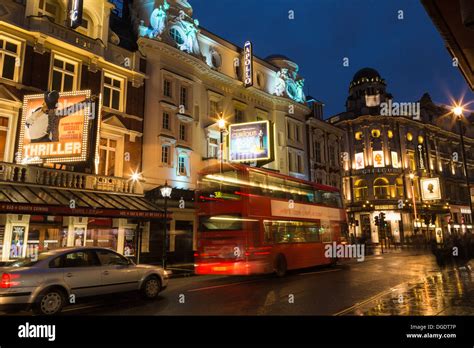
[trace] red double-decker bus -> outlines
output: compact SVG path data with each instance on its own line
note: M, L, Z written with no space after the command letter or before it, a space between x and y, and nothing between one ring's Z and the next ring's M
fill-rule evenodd
M334 259L325 257L324 244L341 241L341 234L347 226L346 217L339 190L333 187L317 184L287 176L265 169L255 168L240 164L227 164L212 166L200 172L196 201L199 220L197 252L195 254L195 273L201 274L251 275L276 272L281 277L289 270L333 263Z

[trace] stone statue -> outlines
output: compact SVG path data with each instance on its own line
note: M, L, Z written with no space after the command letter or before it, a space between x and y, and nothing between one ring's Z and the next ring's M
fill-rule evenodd
M149 34L149 38L153 38L161 35L165 28L167 16L167 10L168 10L170 6L167 2L166 0L164 0L164 1L163 5L161 5L152 12L150 19L150 23L153 29Z
M277 77L274 92L274 94L278 96L283 96L286 89L286 84L287 74L288 70L283 68L277 73Z

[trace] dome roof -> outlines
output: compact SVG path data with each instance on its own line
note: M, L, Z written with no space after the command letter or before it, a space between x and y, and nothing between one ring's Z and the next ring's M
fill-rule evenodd
M354 76L352 81L354 82L359 81L363 78L372 79L372 78L376 79L375 78L381 79L381 76L375 69L367 67L358 71Z

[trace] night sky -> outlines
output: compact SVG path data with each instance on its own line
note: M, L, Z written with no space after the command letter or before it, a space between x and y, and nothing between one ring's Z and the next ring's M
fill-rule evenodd
M436 28L418 0L231 0L188 0L194 10L194 18L199 19L201 26L241 47L246 40L252 41L255 55L263 59L271 54L281 54L289 57L299 65L301 74L306 80L304 92L325 103L325 118L345 110L345 103L348 93L348 86L355 72L364 67L374 67L387 82L387 89L397 102L410 102L418 100L427 91L436 103L450 103L450 96L457 99L464 95L464 101L474 99L473 95L458 68L453 68L451 58ZM404 20L398 20L398 10L404 10ZM343 67L343 57L349 57L349 67ZM289 10L294 10L294 20L287 19Z

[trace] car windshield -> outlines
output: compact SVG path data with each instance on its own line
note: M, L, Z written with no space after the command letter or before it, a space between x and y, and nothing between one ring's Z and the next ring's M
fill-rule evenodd
M6 267L30 267L47 258L48 258L54 254L51 252L45 252L40 254L36 257L30 258L24 258L18 259L7 264Z

